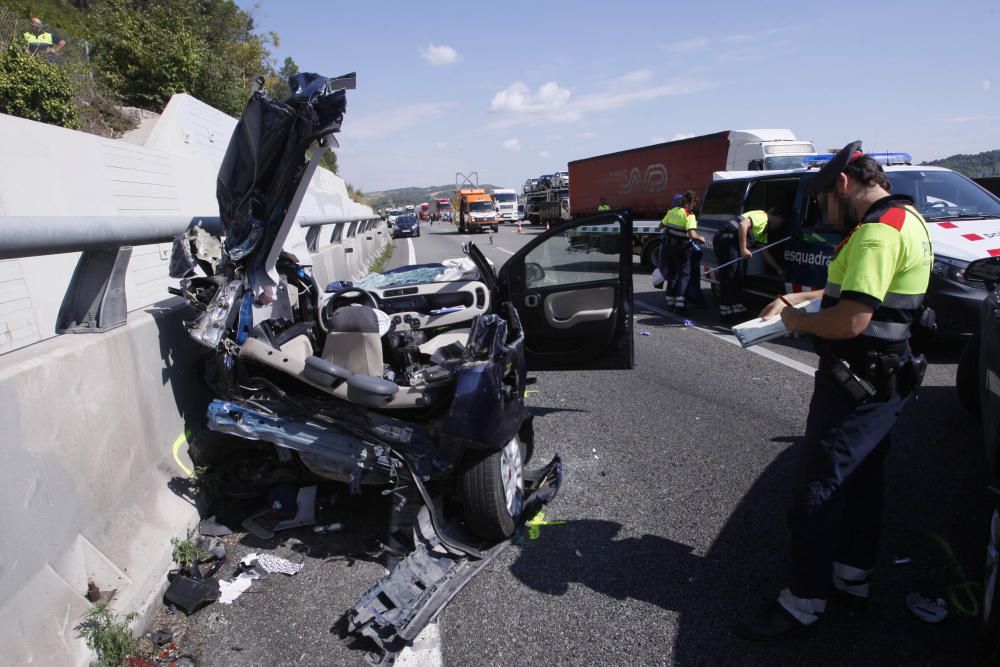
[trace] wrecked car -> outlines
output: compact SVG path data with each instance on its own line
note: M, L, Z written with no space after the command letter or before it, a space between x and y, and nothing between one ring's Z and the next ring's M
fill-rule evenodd
M295 456L315 475L345 483L356 493L365 485L381 485L414 498L426 518L426 528L445 551L477 559L515 532L535 491L543 503L557 492L563 471L558 456L535 472L525 470L534 448L532 417L524 401L529 369L631 368L633 364L631 254L631 219L619 213L572 222L538 237L509 259L498 273L474 244L466 247L467 258L371 274L361 281L317 285L310 268L310 258L284 250L302 196L321 156L339 130L346 106L345 89L354 87L353 74L336 80L302 73L289 80L293 96L281 103L261 91L254 93L236 129L220 169L218 184L222 238L197 227L175 241L173 275L182 279L176 293L186 297L199 313L188 325L191 336L211 351L207 378L217 397L207 410L210 429L273 444ZM566 238L584 225L619 230L618 244L601 241L600 251L583 257L567 250Z

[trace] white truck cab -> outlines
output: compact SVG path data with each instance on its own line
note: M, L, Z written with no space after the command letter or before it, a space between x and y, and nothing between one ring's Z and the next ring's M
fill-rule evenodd
M500 188L492 190L492 197L497 210L498 221L503 222L517 222L518 218L518 194L516 190L505 188Z
M730 130L729 135L729 147L727 156L726 171L753 171L794 169L802 167L802 157L816 155L816 151L812 142L798 139L790 129L754 129L752 130Z

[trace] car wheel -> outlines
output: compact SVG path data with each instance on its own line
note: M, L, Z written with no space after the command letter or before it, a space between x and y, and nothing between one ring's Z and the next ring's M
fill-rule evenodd
M980 339L979 335L974 335L967 342L961 354L956 373L956 388L959 400L963 407L974 415L979 415L981 410L980 401L979 374Z
M514 436L500 451L484 453L471 451L467 456L461 480L461 494L466 522L471 530L483 538L492 541L504 540L512 535L523 508L524 488L524 461L526 449L518 436Z
M1000 511L994 510L990 523L989 540L986 547L986 567L984 572L983 587L981 627L981 645L985 664L996 664L1000 656L1000 591L998 586L1000 575L1000 530Z
M420 231L418 230L415 235L416 237L420 237Z

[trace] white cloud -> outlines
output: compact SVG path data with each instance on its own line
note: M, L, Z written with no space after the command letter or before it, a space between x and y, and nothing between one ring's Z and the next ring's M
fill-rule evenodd
M676 133L671 139L671 141L675 141L690 138L697 136L693 133Z
M595 138L597 135L593 132L588 130L577 134L577 138L586 139Z
M553 81L542 84L535 93L531 93L528 86L522 82L518 81L495 94L490 106L491 110L518 114L557 113L566 106L571 96L570 91Z
M710 41L706 38L694 38L670 43L665 45L666 50L678 53L686 53L702 51L708 47Z
M445 45L436 45L433 44L421 49L421 57L433 65L445 65L452 64L458 61L459 57L459 53L452 47Z
M619 78L621 81L631 83L639 83L647 81L652 77L652 71L648 70L638 70L629 72Z
M668 96L696 93L712 87L712 82L689 80L655 86L619 86L574 97L570 90L553 81L543 84L533 93L525 83L519 81L496 93L491 103L491 110L503 116L491 125L491 129L502 129L524 123L535 124L542 122L571 122L580 120L583 116L592 113L618 109Z
M547 151L541 151L538 155L542 158L547 159L551 158L551 154Z
M389 135L424 124L429 121L440 117L456 104L448 102L422 102L364 115L346 116L344 124L344 128L340 136L346 142L356 138L366 139L377 138Z
M512 138L507 140L502 143L502 147L507 151L516 152L521 150L521 144L517 138Z
M982 85L982 89L985 93L986 92L990 91L991 87L991 81L989 80L983 80Z

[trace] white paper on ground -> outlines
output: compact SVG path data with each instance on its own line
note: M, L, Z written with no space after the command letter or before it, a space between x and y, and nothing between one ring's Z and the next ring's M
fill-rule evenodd
M257 565L268 573L274 573L279 572L290 576L297 573L303 568L303 564L297 564L280 557L265 553L256 555Z
M735 326L731 329L743 347L747 347L779 337L789 333L779 316L768 320L757 318ZM809 313L814 313L820 311L820 299L813 299L793 307Z
M231 604L250 587L251 583L261 575L253 573L243 572L232 581L227 581L220 578L219 582L220 596L218 601L223 604Z

